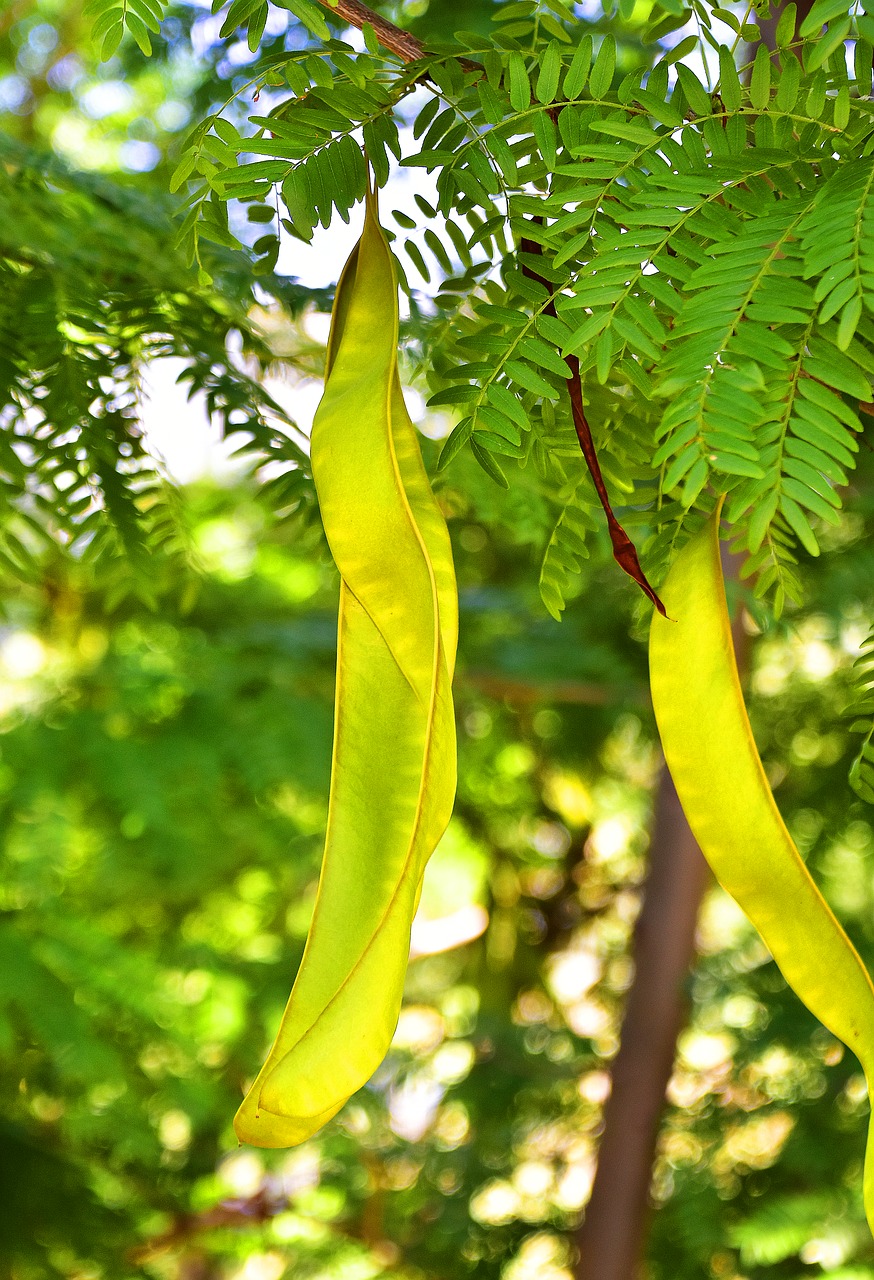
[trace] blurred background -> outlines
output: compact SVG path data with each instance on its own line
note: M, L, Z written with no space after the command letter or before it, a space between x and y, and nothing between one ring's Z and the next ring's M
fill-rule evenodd
M659 754L646 691L645 612L603 545L584 566L563 622L549 618L536 589L550 498L521 480L504 493L461 456L436 482L453 538L461 590L462 636L457 688L460 787L454 819L427 872L404 1007L391 1053L370 1084L312 1141L287 1153L239 1149L230 1121L272 1038L303 948L319 870L329 776L337 584L312 504L286 456L256 466L234 431L233 400L206 386L189 401L175 378L228 352L223 388L265 387L290 441L303 439L319 393L330 291L355 225L293 247L271 277L253 285L220 253L210 268L227 314L208 343L177 350L152 320L144 370L125 384L139 429L143 453L178 490L178 529L148 564L148 591L119 582L118 551L88 558L24 508L17 540L3 542L0 611L0 1273L14 1280L154 1277L158 1280L456 1280L571 1280L577 1229L589 1196L625 996L634 975L629 951L646 871ZM874 1261L859 1194L868 1102L858 1065L792 997L743 915L711 886L699 922L688 1007L656 1155L647 1273L651 1280L872 1280ZM221 101L247 61L245 47L217 40L220 21L198 4L176 5L149 62L130 44L99 65L77 2L9 0L0 9L0 108L6 152L38 168L71 243L46 247L50 216L31 231L34 256L63 291L83 242L73 216L146 222L163 199L184 129ZM769 628L746 598L751 713L770 779L793 835L865 959L874 964L874 832L870 812L847 785L855 743L845 717L851 665L873 617L874 553L864 537L874 501L874 463L864 447L842 526L822 533L829 555L800 565L808 602ZM391 10L420 33L487 24L489 4L415 1ZM408 319L410 402L430 465L448 422L424 411L415 384L415 299ZM21 230L7 201L0 253L14 259ZM275 41L306 40L288 13L271 10ZM401 208L412 192L400 179L391 193Z

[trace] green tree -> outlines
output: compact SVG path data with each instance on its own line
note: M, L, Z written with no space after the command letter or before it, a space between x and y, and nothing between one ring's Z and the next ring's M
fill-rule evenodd
M859 447L872 371L868 225L872 19L839 3L781 14L770 46L757 43L767 11L625 5L588 20L561 1L467 8L454 37L450 7L433 5L417 34L352 5L235 3L184 93L196 123L184 145L153 131L161 159L151 176L86 175L44 152L62 141L58 120L82 118L82 88L53 89L46 26L100 83L91 37L145 104L170 93L200 14L186 6L92 4L92 38L72 6L11 6L2 47L18 97L0 170L4 429L4 563L15 639L62 658L57 685L31 676L9 712L5 926L11 1225L4 1244L14 1275L218 1266L251 1251L265 1275L420 1274L568 1274L622 1002L655 760L632 593L605 567L609 552L657 585L673 550L724 492L750 617L764 634L753 663L753 715L783 809L864 955L870 953L870 821L847 789L849 652L870 627L869 462ZM281 410L227 352L232 332L263 369L273 355L251 309L325 303L276 273L280 249L350 216L364 189L362 140L379 187L399 164L436 173L436 194L386 220L408 280L407 368L458 421L430 464L456 535L465 606L460 799L434 901L460 876L490 919L483 941L416 962L396 1050L372 1086L297 1160L257 1166L229 1157L232 1098L274 1025L306 927L300 899L314 874L327 764L331 593L306 464ZM854 1065L799 1009L751 932L713 895L656 1167L653 1276L872 1275L858 1189L861 1092ZM254 465L279 464L256 490L182 500L151 462L136 431L137 380L145 361L180 354L230 431L244 430ZM542 603L557 617L582 588L560 632L535 600L538 560ZM855 718L872 724L863 667ZM404 1119L404 1099L428 1121L421 1133ZM104 131L115 148L131 122L117 119ZM618 507L603 532L604 480Z

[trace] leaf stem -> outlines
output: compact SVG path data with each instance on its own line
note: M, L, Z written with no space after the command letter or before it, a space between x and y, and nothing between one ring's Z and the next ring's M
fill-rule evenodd
M640 587L662 615L667 616L664 605L644 574L635 546L615 516L610 502L584 406L579 359L575 354L563 357L571 373L566 382L574 425L580 447L594 486L606 517L614 558L620 566ZM539 242L522 238L520 248L523 253L540 254L542 250ZM522 265L523 273L550 290L550 284L530 267ZM548 314L556 316L554 302L550 301L544 310Z

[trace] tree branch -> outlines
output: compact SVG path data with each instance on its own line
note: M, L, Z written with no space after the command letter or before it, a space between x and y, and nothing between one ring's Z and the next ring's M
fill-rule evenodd
M546 703L592 706L613 706L618 704L645 707L650 707L648 689L636 685L623 687L568 679L540 680L526 676L473 670L465 672L456 678L460 692L474 691L498 700L502 699L525 706Z
M676 1041L687 1015L684 983L694 951L695 926L701 898L710 875L685 818L668 771L664 766L660 776L650 847L650 866L633 946L635 978L628 996L618 1052L611 1067L612 1089L604 1110L603 1131L592 1194L577 1239L579 1254L574 1280L636 1280L647 1229L652 1168L666 1087L672 1071Z
M368 23L373 29L376 36L382 46L406 62L417 61L426 55L425 47L419 40L408 32L398 27L358 0L319 0L320 4L331 14L352 26L361 29Z

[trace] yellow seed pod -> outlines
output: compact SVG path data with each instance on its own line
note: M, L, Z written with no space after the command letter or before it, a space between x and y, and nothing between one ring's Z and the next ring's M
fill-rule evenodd
M451 688L457 637L457 596L448 529L429 485L413 426L406 411L397 371L398 299L393 260L376 216L375 196L368 195L364 232L339 281L329 341L326 386L312 429L311 461L325 532L341 576L333 758L326 842L316 905L304 954L273 1048L237 1114L234 1127L240 1140L264 1147L290 1146L308 1139L368 1080L388 1050L400 1010L412 924L426 863L450 820L456 784L455 735Z
M819 1021L857 1055L864 1069L870 1092L874 1076L874 986L864 964L807 870L775 804L752 734L737 671L719 556L717 511L705 527L681 549L661 590L669 619L654 614L650 637L650 673L653 704L666 760L691 829L722 887L737 901L760 934L790 986ZM874 1232L874 1125L869 1130L864 1179L864 1197L869 1224Z

